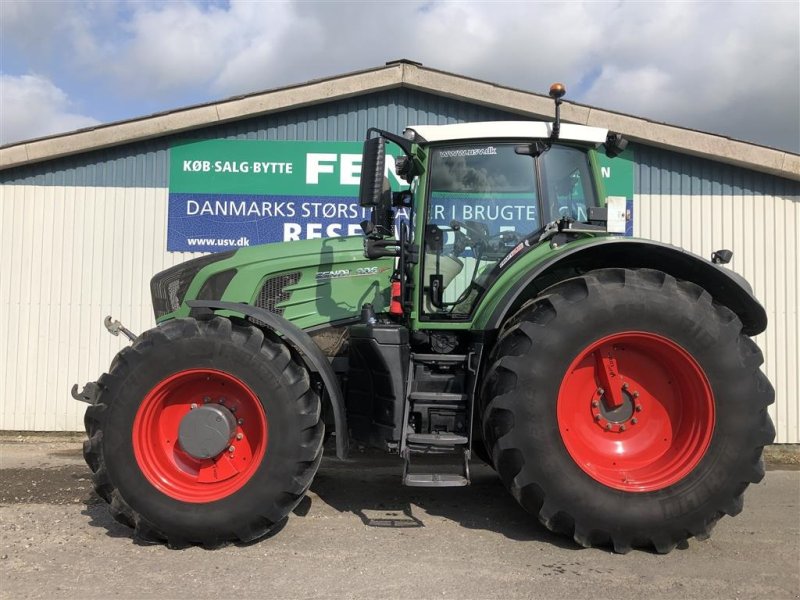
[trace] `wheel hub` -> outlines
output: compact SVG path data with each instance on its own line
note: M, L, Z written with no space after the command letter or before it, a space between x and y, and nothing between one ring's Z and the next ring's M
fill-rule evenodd
M595 424L603 430L616 433L625 431L629 427L638 423L637 413L642 410L642 406L638 402L639 392L635 390L630 393L626 384L621 390L622 405L612 407L604 388L598 388L591 402L591 410Z
M191 456L198 459L207 459L216 456L228 448L235 434L237 425L236 419L229 409L222 405L216 404L207 404L189 411L181 420L179 428L179 442L182 449Z

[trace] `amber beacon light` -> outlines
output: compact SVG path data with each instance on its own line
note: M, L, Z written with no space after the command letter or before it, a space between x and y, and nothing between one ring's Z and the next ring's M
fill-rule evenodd
M549 96L557 100L563 97L566 93L566 88L563 83L553 83L550 87L549 92Z

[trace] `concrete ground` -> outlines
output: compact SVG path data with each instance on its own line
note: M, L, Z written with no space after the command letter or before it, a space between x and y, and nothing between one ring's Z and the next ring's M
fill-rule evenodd
M693 541L665 556L637 550L621 557L600 549L583 549L545 530L519 508L490 469L477 463L473 465L473 484L467 488L433 489L400 487L400 464L396 458L372 453L358 454L346 464L326 457L308 496L277 534L255 543L209 551L198 548L179 550L137 544L127 528L112 521L103 503L93 494L77 438L0 438L0 598L416 598L631 598L800 598L800 472L796 466L781 464L745 494L745 510L739 517L723 519L707 542Z

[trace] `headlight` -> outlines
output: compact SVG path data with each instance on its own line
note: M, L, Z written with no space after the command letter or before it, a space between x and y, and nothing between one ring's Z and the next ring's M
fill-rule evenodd
M236 251L230 251L200 257L180 264L156 274L151 280L150 285L154 311L156 319L177 310L182 303L191 282L201 269L213 263L227 259L234 255Z

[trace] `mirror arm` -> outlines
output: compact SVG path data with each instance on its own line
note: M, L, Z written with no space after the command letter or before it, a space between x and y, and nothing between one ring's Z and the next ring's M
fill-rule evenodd
M412 156L412 143L410 139L376 128L369 128L367 131L366 138L369 139L372 133L375 132L380 136L393 142L401 148L404 152L404 153L410 157Z

